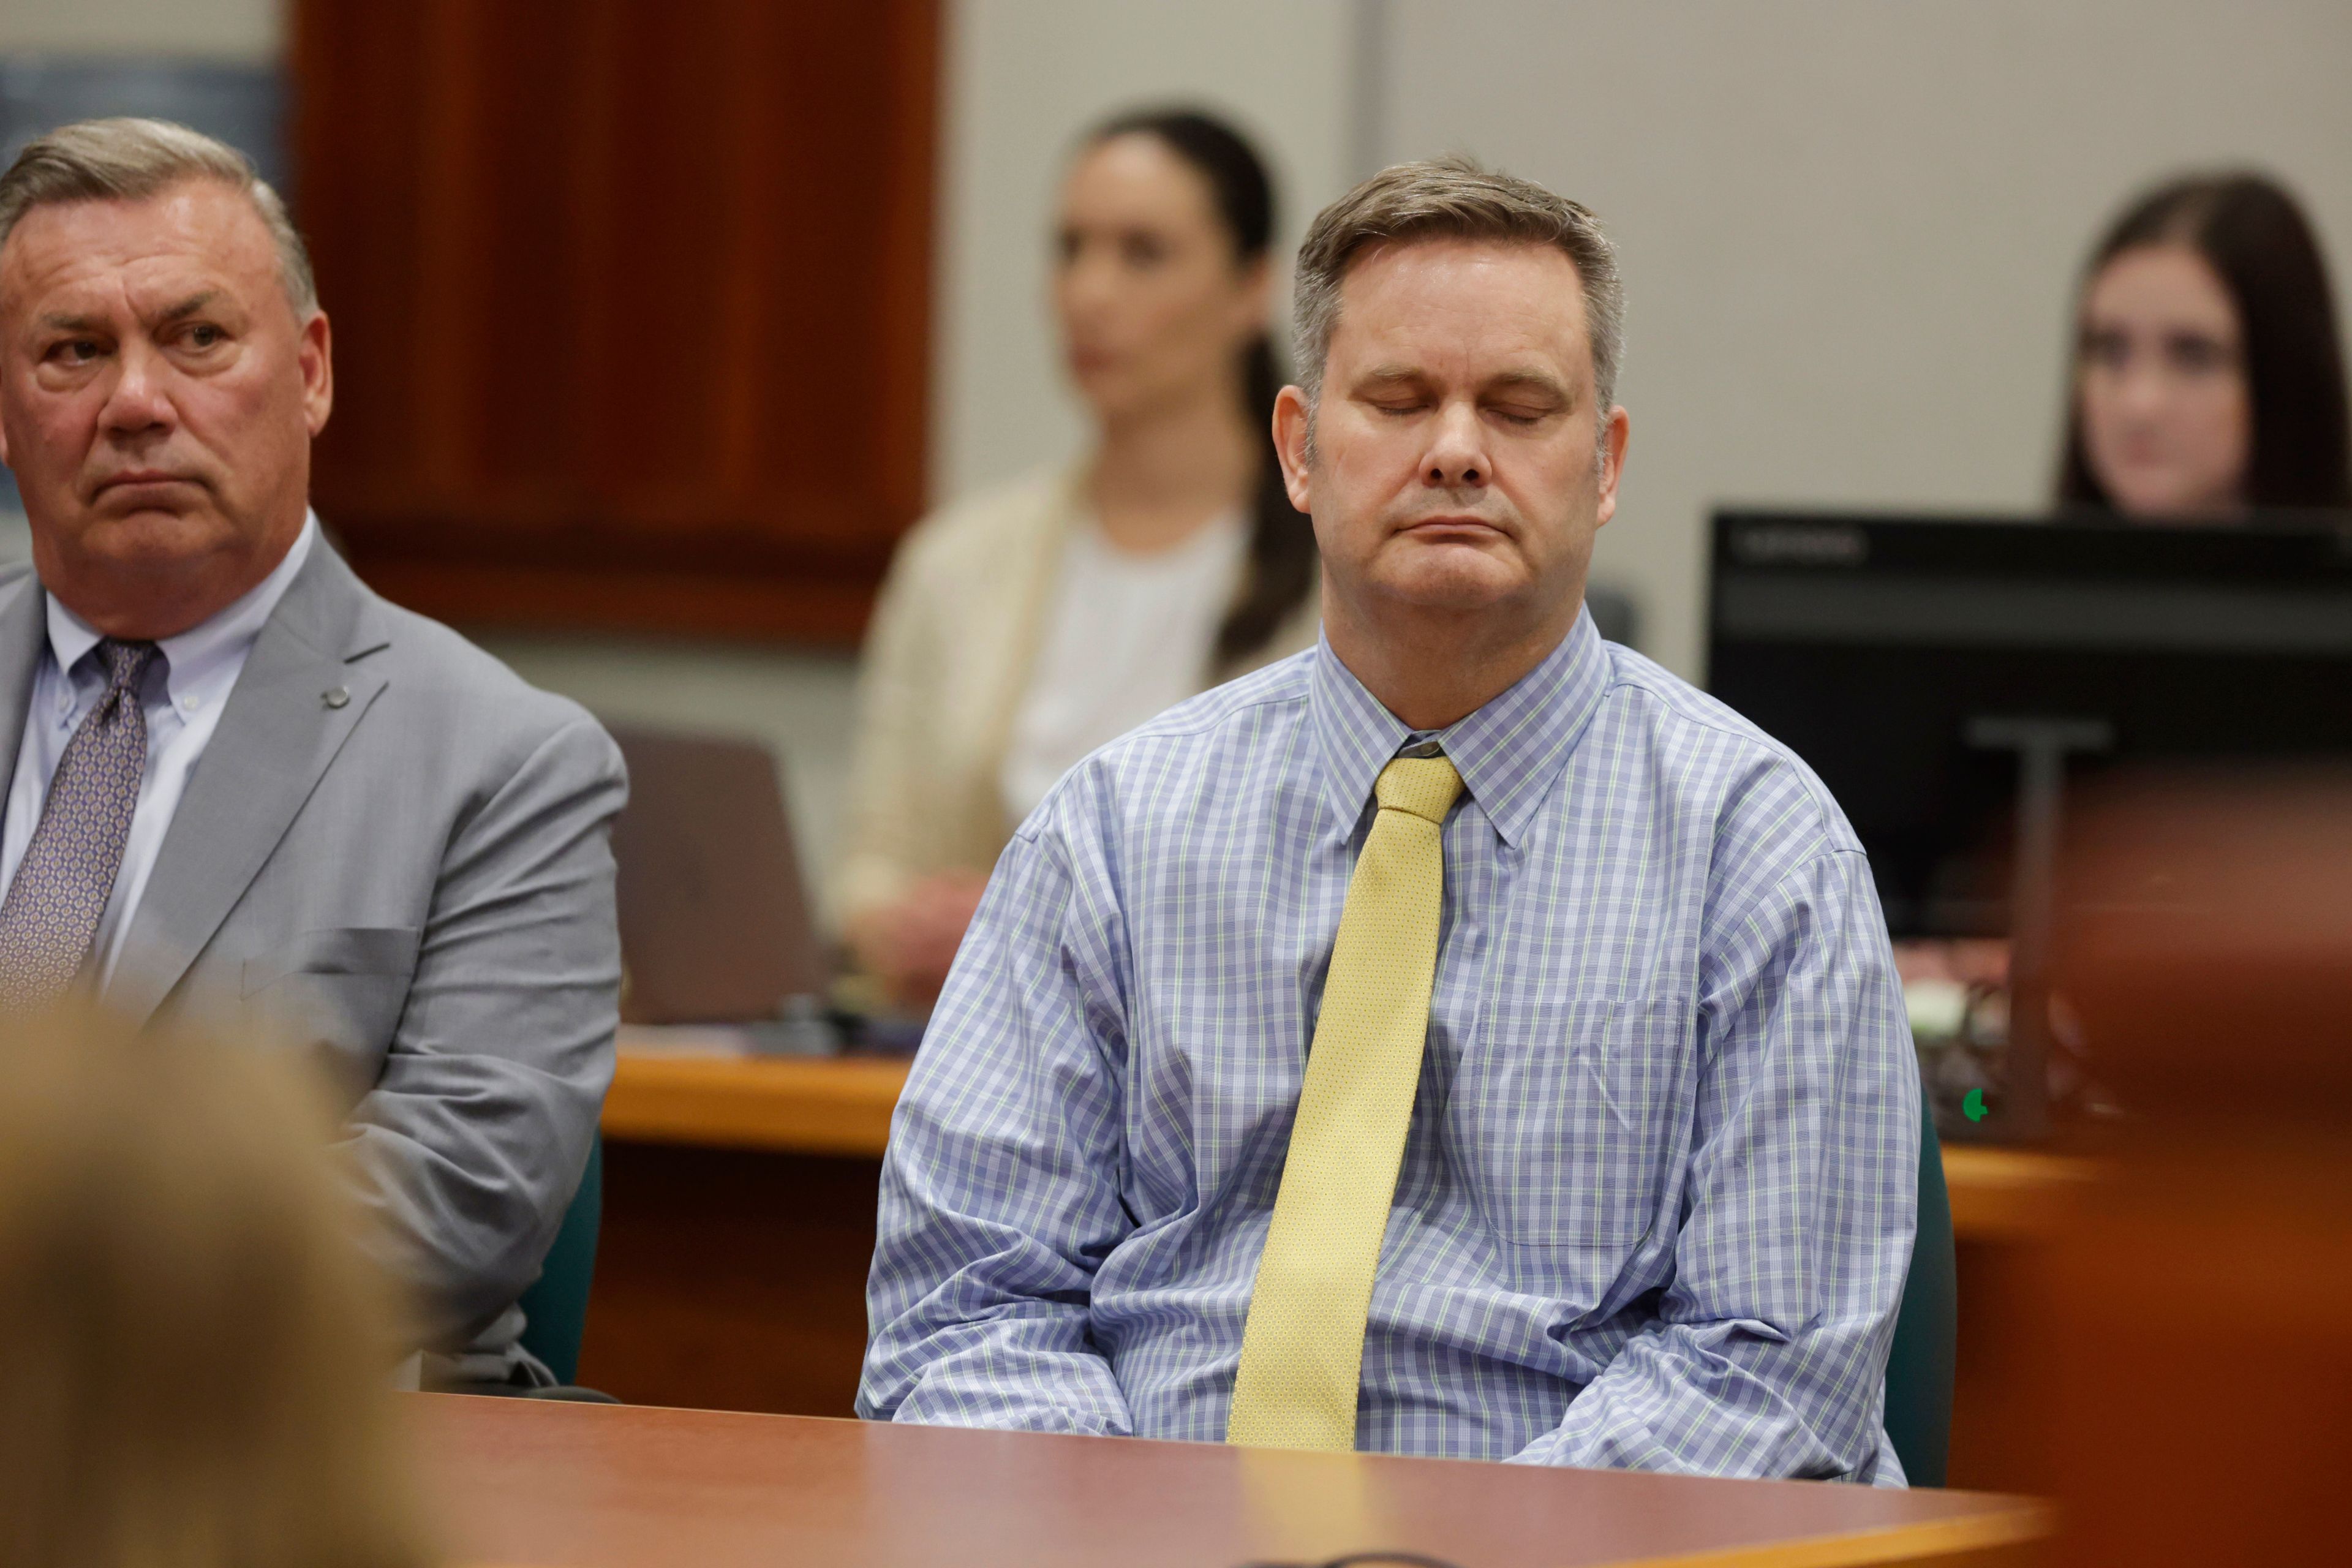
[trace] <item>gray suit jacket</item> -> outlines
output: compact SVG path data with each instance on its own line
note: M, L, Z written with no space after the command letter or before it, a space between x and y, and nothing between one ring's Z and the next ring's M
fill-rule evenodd
M329 1068L345 1122L337 1152L372 1226L371 1245L413 1294L422 1349L465 1358L477 1374L520 1364L518 1297L533 1280L579 1182L612 1068L620 973L609 828L626 795L619 752L584 709L538 690L445 626L394 606L366 588L321 539L265 625L168 828L104 997L138 1021L180 1013L304 1045ZM0 574L0 758L13 770L46 633L45 594L27 568Z

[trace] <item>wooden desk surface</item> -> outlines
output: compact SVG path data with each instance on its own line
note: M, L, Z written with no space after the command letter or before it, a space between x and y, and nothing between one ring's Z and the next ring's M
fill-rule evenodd
M614 1079L604 1108L602 1126L607 1139L746 1150L879 1157L887 1142L890 1116L906 1079L908 1064L901 1058L734 1057L714 1055L645 1054L631 1050L625 1028Z
M616 1076L604 1110L603 1130L613 1140L775 1152L879 1157L887 1141L889 1119L908 1071L903 1059L756 1058L641 1052L625 1029ZM2056 1198L2088 1177L2084 1162L2030 1151L1978 1146L1947 1146L1944 1158L1957 1235L1965 1241L2030 1237L2046 1226Z
M459 1563L538 1568L635 1568L654 1564L857 1564L874 1568L1224 1568L1262 1559L1309 1562L1373 1547L1424 1552L1473 1568L1570 1568L1581 1564L1673 1563L1678 1568L1749 1563L1782 1568L1898 1563L1991 1563L2016 1561L2048 1526L2042 1505L1984 1493L1884 1491L1807 1483L1760 1483L1385 1458L1234 1450L1222 1446L976 1432L727 1413L409 1394L431 1489Z

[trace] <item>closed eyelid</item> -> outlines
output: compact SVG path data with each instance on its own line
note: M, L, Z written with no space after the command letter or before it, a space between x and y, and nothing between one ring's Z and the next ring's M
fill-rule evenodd
M1484 390L1487 396L1498 400L1517 397L1526 402L1565 407L1572 402L1570 389L1550 375L1534 373L1521 373L1498 376L1486 384Z

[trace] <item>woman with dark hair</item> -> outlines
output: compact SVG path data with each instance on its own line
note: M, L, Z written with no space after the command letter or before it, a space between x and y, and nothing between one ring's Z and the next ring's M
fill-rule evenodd
M2141 197L2106 233L2087 267L2078 313L2073 393L2057 499L2063 508L2105 510L2132 520L2223 520L2267 508L2352 507L2352 437L2340 344L2325 263L2310 224L2291 196L2263 176L2232 174L2180 178Z
M1166 110L1120 116L1087 136L1061 188L1054 295L1066 366L1095 422L1093 448L1078 464L951 507L918 526L900 547L869 633L849 827L835 889L835 911L858 963L904 1005L927 1005L943 979L988 873L1011 832L1065 771L1094 748L1205 688L1313 644L1320 579L1310 521L1289 506L1270 437L1271 407L1284 380L1268 335L1274 197L1264 163L1234 130L1202 112Z

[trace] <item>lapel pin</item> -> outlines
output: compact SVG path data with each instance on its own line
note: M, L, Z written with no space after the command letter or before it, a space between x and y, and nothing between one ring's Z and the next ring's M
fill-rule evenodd
M325 707L331 710L339 710L348 705L351 699L348 689L341 685L328 689L321 694L321 699Z

